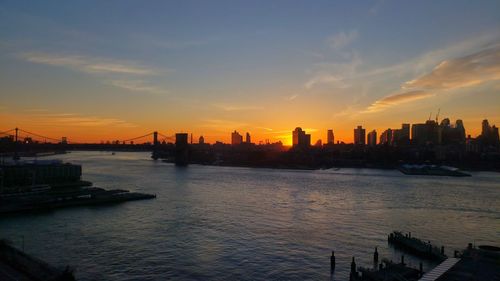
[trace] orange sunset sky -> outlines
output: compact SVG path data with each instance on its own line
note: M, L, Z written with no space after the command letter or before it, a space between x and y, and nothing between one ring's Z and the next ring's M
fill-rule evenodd
M0 132L16 127L58 139L64 136L71 142L95 142L127 139L155 131L168 135L183 132L192 133L196 142L201 134L207 142L230 141L230 131L250 132L253 142L268 140L291 144L291 131L299 126L311 133L313 144L318 139L325 141L327 129L333 129L336 141L352 142L354 126L361 125L369 131L400 127L402 123L423 123L440 109L439 118L463 119L467 134L478 136L484 118L500 126L500 30L499 3L495 1L458 1L451 3L402 3L387 1L355 3L277 1L253 2L160 2L145 4L140 1L116 4L98 1L91 4L33 3L29 5L13 1L0 5Z

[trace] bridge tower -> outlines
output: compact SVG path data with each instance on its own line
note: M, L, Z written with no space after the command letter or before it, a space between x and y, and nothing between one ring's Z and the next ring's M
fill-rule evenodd
M14 149L14 153L13 160L19 160L20 158L19 154L18 153L18 145L19 147L18 140L18 132L19 130L16 126L15 131L15 138Z
M155 131L153 133L153 145L156 147L158 144L158 133L159 132Z

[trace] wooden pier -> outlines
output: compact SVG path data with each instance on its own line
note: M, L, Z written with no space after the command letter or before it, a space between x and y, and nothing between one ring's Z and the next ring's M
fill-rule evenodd
M419 257L436 261L441 262L448 258L444 253L444 247L442 246L439 248L431 244L430 241L426 242L411 236L411 232L404 234L398 231L394 231L393 233L389 234L388 238L388 242L408 252L409 253Z

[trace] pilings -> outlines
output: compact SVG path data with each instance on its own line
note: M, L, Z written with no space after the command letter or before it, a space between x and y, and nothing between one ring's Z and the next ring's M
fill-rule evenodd
M332 275L335 270L335 264L336 262L334 252L333 250L330 258L330 265L331 273Z

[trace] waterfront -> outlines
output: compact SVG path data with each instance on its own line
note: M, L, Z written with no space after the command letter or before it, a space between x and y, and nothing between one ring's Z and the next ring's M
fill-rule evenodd
M386 237L393 230L411 231L416 237L430 240L437 245L444 244L448 255L455 249L462 249L470 242L499 245L500 229L500 174L488 172L472 172L471 178L459 178L404 175L395 170L346 169L305 171L240 168L192 165L183 169L160 161L151 161L149 153L74 152L68 154L48 157L64 159L83 166L83 178L102 188L117 188L156 194L157 200L132 202L104 207L82 207L37 214L11 216L0 219L1 236L12 240L19 245L23 235L26 251L55 265L69 264L76 268L76 276L82 280L156 280L169 279L222 280L232 279L253 280L277 279L292 280L324 280L329 278L329 256L332 249L336 251L337 263L335 280L347 279L351 256L355 255L359 266L371 266L373 247L378 246L380 256L399 260L401 254L388 247ZM419 262L408 257L409 262L417 266Z

